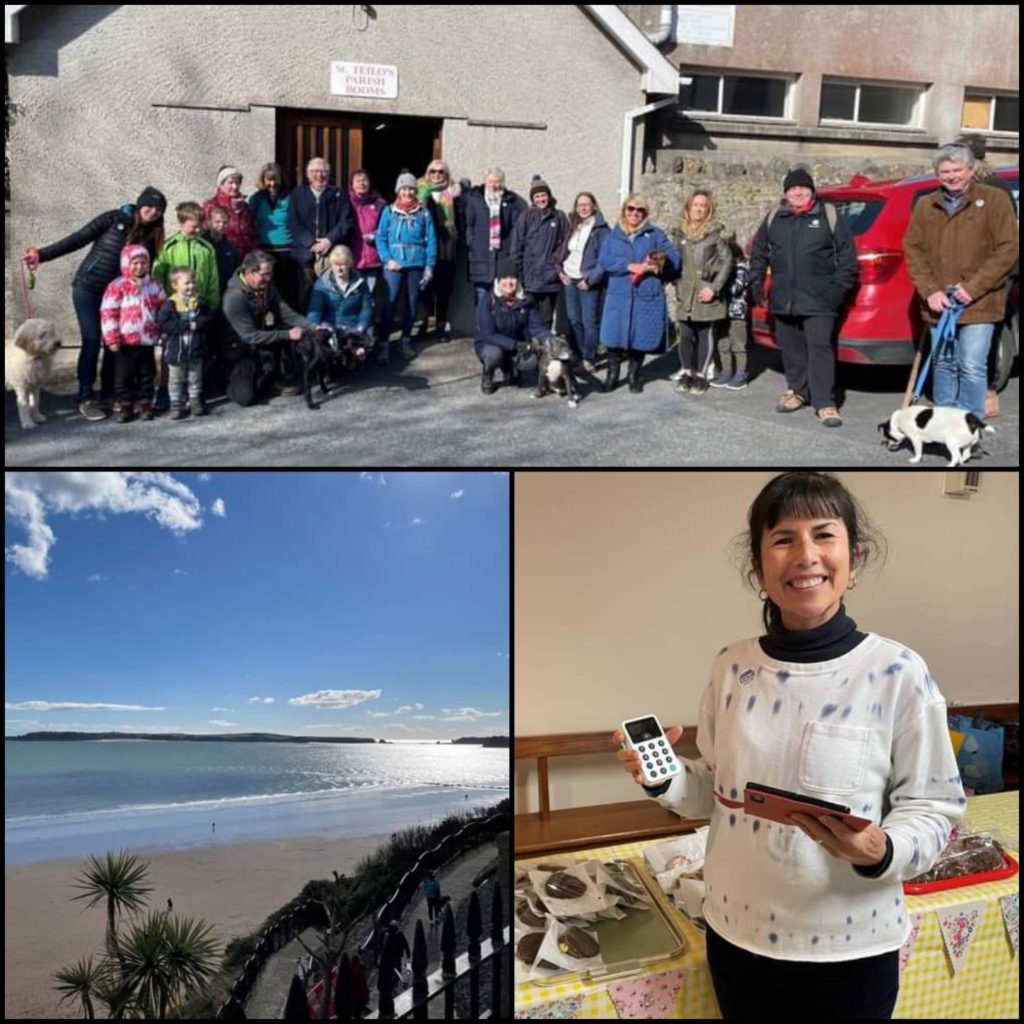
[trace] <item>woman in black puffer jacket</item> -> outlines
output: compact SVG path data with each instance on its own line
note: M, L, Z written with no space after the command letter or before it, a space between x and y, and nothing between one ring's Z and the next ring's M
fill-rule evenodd
M121 274L120 257L123 247L131 243L146 246L152 264L164 244L164 212L168 203L163 194L153 187L147 187L134 203L100 214L78 231L45 248L30 246L23 250L21 259L32 272L40 266L92 243L92 247L76 273L72 288L72 299L82 339L77 368L78 382L78 409L89 420L103 420L107 415L96 399L94 388L99 354L103 346L100 328L100 308L106 286ZM113 360L105 353L101 373L101 398L110 400L113 395Z

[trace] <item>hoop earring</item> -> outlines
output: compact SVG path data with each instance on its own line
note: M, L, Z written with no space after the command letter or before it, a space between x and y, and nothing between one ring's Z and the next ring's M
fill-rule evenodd
M856 586L856 577L851 576L846 590L854 590Z
M765 601L768 599L768 595L767 591L762 588L759 592L758 596L760 600Z

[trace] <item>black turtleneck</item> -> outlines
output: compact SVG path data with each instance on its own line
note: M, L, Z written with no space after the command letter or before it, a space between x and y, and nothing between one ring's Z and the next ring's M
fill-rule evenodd
M773 612L769 632L759 638L760 647L765 654L776 660L801 663L810 663L834 659L846 654L867 637L857 629L856 623L846 614L845 606L841 603L836 614L823 625L805 630L791 630L784 627L779 614Z

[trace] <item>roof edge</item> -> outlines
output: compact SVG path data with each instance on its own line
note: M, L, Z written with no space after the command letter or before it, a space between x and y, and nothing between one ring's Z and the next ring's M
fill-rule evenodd
M635 24L616 5L581 5L582 9L586 12L611 36L616 39L623 48L643 69L642 87L647 94L678 95L680 76L678 69L664 56Z

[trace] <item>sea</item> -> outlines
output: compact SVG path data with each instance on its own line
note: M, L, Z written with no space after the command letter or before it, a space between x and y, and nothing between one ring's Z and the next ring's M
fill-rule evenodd
M90 741L5 741L5 863L9 865L102 853L122 847L178 849L237 841L318 836L346 837L391 833L413 825L435 823L452 813L489 806L508 796L510 776L509 749L470 745L401 743L357 744L125 740Z

